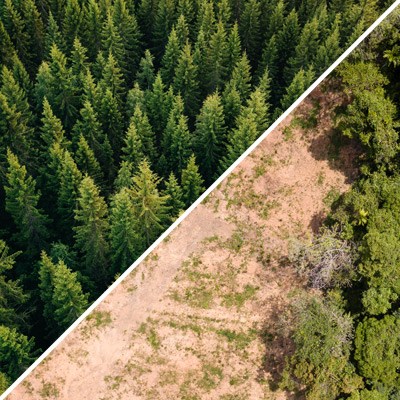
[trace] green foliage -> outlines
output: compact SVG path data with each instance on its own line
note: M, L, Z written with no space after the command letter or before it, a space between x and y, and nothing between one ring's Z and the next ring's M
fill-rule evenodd
M198 167L196 164L196 160L194 155L192 154L188 161L186 168L182 171L181 182L183 193L183 199L185 203L186 207L190 206L199 196L204 190L203 184L203 180L200 175L198 171Z

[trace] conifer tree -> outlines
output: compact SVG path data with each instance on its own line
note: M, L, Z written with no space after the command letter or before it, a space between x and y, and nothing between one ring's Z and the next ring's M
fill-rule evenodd
M45 321L49 322L49 325L54 323L54 308L52 300L53 296L54 282L54 276L56 268L53 262L46 252L42 250L41 255L41 259L39 262L39 282L38 286L40 290L40 297L42 301L43 307L43 316Z
M229 136L226 150L226 154L222 159L220 165L220 173L224 172L228 168L230 167L232 163L236 161L240 156L254 141L258 135L256 117L255 113L250 109L243 109L243 112L239 116L237 120L237 127Z
M340 41L339 27L336 23L331 33L326 40L324 44L320 46L316 55L315 62L315 68L317 76L324 72L326 68L334 62L339 56L341 52Z
M170 156L171 156L173 170L178 176L182 174L182 170L187 163L188 158L192 153L189 132L187 124L187 119L184 115L180 115L174 130L173 130L171 138Z
M131 197L126 187L123 187L113 198L110 213L110 225L111 239L110 246L112 255L111 260L114 274L124 272L127 267L133 263L136 258L145 248L143 240L138 234L137 220L134 208L132 204Z
M85 42L88 49L90 61L94 61L102 46L103 19L101 12L96 0L88 0L88 10L86 14L85 24L86 26L86 35Z
M141 88L146 89L151 89L155 79L155 72L153 62L154 58L148 49L145 53L140 62L140 66L139 70L137 74L137 79L139 83Z
M206 53L207 71L207 79L209 83L208 87L210 92L214 92L216 89L220 89L225 79L225 76L227 71L226 66L228 59L228 49L227 44L226 33L222 21L219 21L217 28L215 32L211 37L207 54Z
M8 65L10 64L13 57L16 52L16 51L9 35L4 26L3 22L1 20L0 22L0 63L4 65Z
M77 279L77 272L72 272L65 264L62 260L59 260L54 272L53 281L54 286L52 296L52 304L54 308L54 318L61 332L68 328L86 309L88 306L88 294L83 294L81 285Z
M246 109L252 111L255 115L255 120L257 128L256 128L258 133L257 137L264 132L267 128L269 124L269 111L270 105L267 103L265 95L260 88L256 88L251 94L248 100Z
M227 86L223 93L222 100L224 115L225 122L228 132L235 126L236 117L240 114L242 106L242 102L241 97L238 91L235 86L231 85L227 85Z
M176 69L174 81L174 87L176 91L180 93L184 101L186 113L190 116L194 116L198 109L198 93L197 70L197 66L193 62L193 57L191 53L191 47L188 41L187 41L184 48L181 52L180 58Z
M221 0L216 4L217 10L217 20L222 22L224 26L225 31L226 31L230 28L232 15L231 10L230 1L228 0ZM235 22L236 23L237 19Z
M192 0L178 0L177 9L176 8L177 13L175 14L184 16L186 22L189 28L193 26L194 21L196 12L197 4ZM184 44L186 40L186 39L181 43Z
M197 69L197 73L199 86L201 97L205 96L208 91L208 86L209 82L206 78L207 70L207 60L206 58L208 50L208 43L206 42L204 33L202 29L199 30L195 44L193 56L193 62L195 66L196 64Z
M204 190L203 183L203 179L198 171L198 167L196 164L196 160L194 155L192 154L188 161L186 168L182 171L181 182L183 194L183 199L185 203L186 207L189 207L199 196Z
M0 299L0 317L3 325L15 327L23 325L24 320L23 315L16 310L28 300L29 296L24 293L22 288L20 285L18 280L14 281L8 278L9 271L13 269L15 263L15 259L20 253L9 254L9 248L3 240L0 240L0 286L2 295Z
M129 190L137 217L138 229L139 235L144 238L146 247L150 245L166 227L167 215L168 210L165 204L169 197L160 195L158 188L160 180L156 174L151 171L149 163L145 160L140 163L138 172L133 178L132 186Z
M163 81L167 86L171 84L175 75L175 70L178 64L180 53L181 48L179 44L178 39L175 28L173 27L169 35L168 40L163 57L161 63L162 68L161 69L161 73Z
M78 225L74 227L76 244L75 245L77 249L82 255L83 265L86 271L92 279L100 283L102 279L110 275L107 270L108 253L109 249L108 240L109 222L108 224L107 206L102 196L100 196L98 188L89 176L85 176L80 184L79 191L78 206L75 211L75 219Z
M181 188L173 172L171 172L165 186L166 186L165 190L161 193L165 196L167 196L166 206L168 207L171 218L172 221L177 218L182 210L184 210L185 206L184 202L182 200L183 193Z
M165 128L166 124L166 119L165 104L166 100L165 89L161 76L160 71L157 75L153 85L152 91L148 93L147 100L147 107L149 111L149 119L150 117L152 127L153 127L159 142L159 138L161 133ZM160 143L156 143L158 147Z
M205 0L200 3L198 16L198 31L203 30L205 40L208 42L215 30L215 21L216 21L213 3L209 1Z
M227 76L231 76L233 72L235 67L239 61L241 56L241 40L239 34L238 25L236 21L232 28L228 38L227 50L226 53L227 53L226 70Z
M122 161L120 167L119 171L114 183L115 191L118 192L123 188L129 188L132 182L132 180L134 168L133 164L128 161Z
M108 89L115 98L116 98L119 103L121 102L121 96L124 91L124 82L122 74L117 62L113 55L111 51L108 56L102 72L102 77L100 85L105 93Z
M273 88L272 92L272 96L274 105L276 101L278 96L277 92L281 89L280 88L278 81L282 74L282 72L278 66L278 53L277 46L276 37L277 36L273 35L264 48L262 55L261 60L258 67L257 75L258 79L264 72L267 67L272 82L271 87Z
M47 225L50 221L48 219L38 207L40 192L36 190L36 182L31 176L27 176L26 166L20 165L18 158L9 149L7 152L8 169L6 175L7 181L4 187L5 193L5 209L11 215L18 230L18 234L14 238L18 245L24 247L26 255L34 255L41 248L45 245L45 240L49 237Z
M144 157L144 150L142 142L137 130L135 122L132 120L128 128L124 142L125 142L125 146L122 149L123 154L121 158L125 161L130 163L133 167L137 167Z
M199 160L201 174L209 184L215 176L216 167L222 155L223 145L226 129L224 119L224 115L220 97L218 93L213 94L215 95L210 95L204 102L201 110L196 122L196 127L194 139L194 144L196 153Z
M60 187L57 200L57 204L60 221L59 229L69 241L71 238L71 229L74 224L74 213L77 206L80 185L82 180L82 174L69 152L66 149L63 154L64 159L60 171Z
M15 328L11 328L1 325L0 328L0 363L2 366L2 371L12 381L16 380L25 369L35 360L36 356L34 349L34 338L29 339L24 335L18 332Z
M274 6L271 11L271 15L269 16L268 27L265 38L266 40L270 40L273 35L281 31L285 21L285 10L286 6L284 0L279 0Z
M50 10L47 22L47 27L45 39L45 54L47 59L50 60L50 56L51 50L54 44L55 44L60 51L65 52L66 50L66 45L63 34L61 33L58 25L56 21L53 16L52 12Z
M179 17L175 26L178 44L180 49L182 49L189 38L189 29L185 18L183 14L182 13Z
M227 85L235 87L240 96L242 103L247 99L250 93L251 81L250 65L247 56L244 52L241 58L235 67L232 77Z
M103 174L98 161L95 156L93 150L90 148L88 143L81 133L75 157L75 159L78 169L84 174L88 174L99 186L103 181Z
M160 0L158 3L157 13L156 14L154 24L154 34L153 38L154 50L154 54L158 57L162 54L165 48L168 38L169 33L175 20L175 4L173 0Z
M121 37L115 25L110 11L108 13L103 25L101 37L102 37L102 48L104 51L104 56L107 57L111 54L115 59L118 65L124 70L126 66L125 59L125 51Z
M241 15L241 33L242 43L246 51L253 66L255 67L258 56L258 50L260 46L261 35L260 28L260 14L261 16L260 3L256 0L247 0L244 6L244 9Z
M88 58L86 54L87 50L76 37L73 43L73 47L71 53L71 70L74 77L74 84L77 89L78 95L80 98L82 95L84 90L86 77L89 71L89 67Z
M131 119L131 123L135 128L143 147L143 153L152 160L154 160L156 156L155 142L154 133L148 119L147 113L142 112L142 111L138 105L136 105L134 113Z
M83 11L78 1L79 0L66 0L64 12L63 25L62 27L65 40L66 40L68 53L71 51L75 38L80 36L81 27L83 19Z
M19 84L20 88L24 91L28 100L28 102L32 107L34 104L33 87L33 83L25 67L21 61L15 53L12 58L12 73L15 80Z

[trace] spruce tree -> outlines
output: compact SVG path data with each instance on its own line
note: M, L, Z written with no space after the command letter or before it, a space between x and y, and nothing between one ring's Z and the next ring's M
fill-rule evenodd
M82 134L81 135L78 143L78 147L75 156L75 160L78 168L83 174L87 174L99 185L103 183L103 174L98 161L95 156L93 150L90 148L88 143Z
M83 294L81 285L77 279L77 272L72 272L61 259L59 261L54 271L53 282L52 304L54 309L54 318L59 328L59 331L62 332L66 329L85 311L88 306L88 294Z
M3 22L0 19L0 64L6 65L10 65L12 59L16 51L9 35L4 26Z
M226 65L228 61L228 51L226 33L222 21L219 21L216 31L211 37L207 54L206 53L207 73L207 79L209 83L208 86L209 92L213 92L217 89L221 88L225 79L226 71L227 73Z
M54 276L56 267L51 259L44 250L41 253L41 259L39 262L39 282L38 286L40 291L40 299L42 300L43 308L43 317L50 327L54 324L54 307L52 301L54 285Z
M134 168L133 164L128 161L122 161L119 169L118 174L114 182L115 192L119 192L122 188L129 188L132 182L132 180Z
M20 165L18 158L8 149L7 154L8 168L6 176L7 181L4 187L5 193L5 209L12 217L18 232L13 238L24 250L26 256L34 256L40 248L45 247L45 240L49 237L47 226L50 222L47 216L38 208L38 204L40 197L40 191L36 190L36 182L31 176L27 176L26 166Z
M227 49L226 54L227 52L226 70L227 76L231 76L233 72L235 67L239 61L241 56L241 41L239 33L238 25L236 21L232 28L228 38Z
M142 111L143 112L147 111L146 102L146 100L145 93L140 87L138 83L139 82L135 82L134 87L128 91L127 97L126 100L126 111L125 109L127 119L130 120L130 119L134 113L137 104L139 107Z
M164 83L168 86L172 83L175 75L175 70L178 64L180 53L181 48L179 44L178 39L175 28L173 27L169 35L168 40L163 57L161 61L161 67L162 65L161 72L162 78Z
M256 114L250 109L243 109L237 120L237 126L228 137L228 142L225 156L222 158L219 169L220 173L224 172L228 168L241 156L254 141L259 133L257 130Z
M86 33L85 42L88 49L89 57L91 61L94 61L102 46L103 17L100 11L100 9L96 1L97 0L88 0L88 10L86 14L85 22L86 28Z
M340 42L340 35L339 28L338 24L335 24L331 33L326 40L324 44L320 46L316 55L315 61L315 65L316 75L318 76L325 71L326 68L330 65L338 58L341 53Z
M198 167L196 164L196 160L194 155L192 154L188 161L186 168L182 171L181 182L183 194L183 199L185 203L186 207L189 207L199 196L204 190L203 184L203 180L201 176L198 171Z
M142 112L142 111L138 105L136 105L135 110L130 122L135 128L143 147L143 151L144 155L150 158L150 160L154 160L156 156L155 140L154 133L148 119L147 113ZM137 151L141 151L138 148Z
M261 90L260 88L256 88L251 94L248 100L246 109L250 111L251 110L255 115L255 120L257 128L258 136L264 132L268 128L269 124L269 111L270 105L267 103L265 94Z
M111 53L114 58L115 58L116 62L122 69L124 71L126 66L125 59L125 51L121 37L115 25L110 11L109 11L103 25L101 36L102 38L102 48L104 51L104 57L108 57Z
M155 79L155 73L153 61L154 59L153 55L151 54L149 50L146 50L144 56L140 61L139 69L137 75L137 79L142 89L151 89Z
M226 129L224 119L224 115L220 97L218 93L214 93L216 94L208 96L204 102L201 110L196 122L196 129L194 135L194 144L196 153L199 160L201 175L205 178L206 182L211 183L215 176L216 167L222 155L223 145Z
M80 184L79 191L78 206L75 210L75 218L77 226L74 227L76 241L75 246L82 256L82 263L85 270L92 279L100 283L110 275L107 269L109 248L108 241L109 227L107 211L107 206L102 196L100 196L98 187L94 183L93 179L86 175Z
M174 81L174 89L181 94L185 105L185 111L190 116L194 116L198 109L198 97L197 66L193 62L193 57L191 53L191 47L188 41L187 41L184 48L181 52L180 58L176 69Z
M181 114L173 131L171 137L170 153L171 161L172 168L176 175L180 176L184 167L187 163L188 158L192 153L190 140L190 136L187 124L187 119L188 118Z
M125 140L124 138L125 145L122 149L123 154L121 157L123 161L129 162L132 166L136 168L143 159L144 157L144 148L140 137L136 128L136 124L132 120L127 130Z
M178 44L180 49L182 49L189 38L189 29L185 18L183 14L182 13L179 17L175 26Z
M121 94L125 91L124 84L123 76L120 68L117 61L114 57L112 52L109 52L102 73L102 78L100 82L100 86L105 93L108 89L117 100L119 104L121 101Z
M253 66L256 66L259 54L258 53L260 45L261 36L260 25L260 15L261 17L260 3L256 0L247 0L244 6L244 9L241 15L241 20L240 31L243 45L246 51Z
M157 75L153 85L152 91L148 93L147 100L147 105L149 112L149 117L153 128L156 134L156 138L159 138L162 131L165 129L166 123L165 103L166 99L165 91L165 87L162 80L160 72ZM159 143L156 144L159 146Z
M145 249L143 239L138 234L138 229L136 216L129 192L126 187L120 190L113 198L110 213L110 235L111 239L110 246L112 255L111 260L114 274L124 272L127 267L132 264L138 255Z
M250 93L251 81L251 74L250 69L251 69L246 53L243 53L242 56L237 64L234 69L232 77L227 86L231 86L235 87L240 96L242 103L247 99Z
M160 195L158 188L160 180L156 174L152 172L149 164L145 159L140 163L138 172L133 178L133 182L129 190L135 210L137 218L139 236L144 238L146 246L149 246L167 226L166 223L168 216L168 209L165 203L169 197Z
M225 123L228 131L230 131L235 125L237 116L240 114L242 107L242 102L241 97L238 91L235 86L231 85L227 85L227 86L223 93L222 98L222 102L223 106Z
M2 295L0 298L0 317L3 325L14 327L23 326L24 318L20 311L16 311L28 300L29 296L25 294L18 280L15 281L8 278L9 273L14 267L15 259L21 252L17 252L13 254L9 254L9 248L3 240L0 240L0 286Z
M53 16L52 12L50 10L47 22L47 27L45 39L45 55L46 59L50 60L50 55L53 45L56 45L60 51L65 52L67 48L64 37L56 21Z
M78 1L79 0L66 0L64 12L63 25L62 25L64 37L67 43L67 48L68 54L72 49L73 43L76 37L80 36L82 22L83 20L83 11Z
M160 0L158 3L157 13L156 14L154 24L154 33L153 37L154 53L157 57L161 56L165 48L168 38L169 33L175 20L175 4L173 0Z
M171 221L175 220L184 209L185 205L182 199L183 194L180 186L172 171L169 176L168 180L165 185L166 187L162 194L167 197L166 206L168 207L170 216L171 216Z

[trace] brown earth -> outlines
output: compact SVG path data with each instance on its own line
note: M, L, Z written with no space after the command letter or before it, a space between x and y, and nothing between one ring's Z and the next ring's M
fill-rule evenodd
M303 104L263 141L205 201L193 211L151 255L76 329L8 396L9 400L61 399L65 400L158 399L278 399L295 399L295 394L278 390L277 383L284 364L284 358L291 350L291 343L278 335L277 323L288 302L288 296L302 286L301 281L285 258L288 238L318 230L332 198L348 189L357 172L353 165L357 154L351 146L343 147L338 157L334 158L330 138L332 132L329 112L339 100L335 94L322 94L318 88Z

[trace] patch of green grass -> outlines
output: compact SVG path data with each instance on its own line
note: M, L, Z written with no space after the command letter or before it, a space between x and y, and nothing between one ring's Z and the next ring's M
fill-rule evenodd
M197 386L202 389L208 392L212 389L217 387L219 382L223 379L223 369L218 366L214 365L210 363L205 363L202 367L203 377L197 382Z
M54 383L48 382L44 382L46 381L42 380L42 386L38 391L39 395L43 398L58 398L59 396L59 391L57 387Z
M161 343L157 334L154 329L155 328L151 328L149 332L148 340L150 344L153 348L157 350L160 348L161 344Z
M254 295L259 289L259 287L255 287L247 284L242 292L232 293L230 293L224 296L224 299L222 304L226 306L226 307L230 307L235 306L239 308L243 305L245 301L251 299Z
M222 330L217 330L216 333L227 338L228 342L232 343L235 345L236 349L241 350L245 349L257 336L257 331L256 331L252 329L247 333L242 332L238 332L227 329L220 329Z
M88 320L86 321L93 321L92 326L97 328L99 327L103 327L108 325L112 322L111 315L109 311L106 312L94 310L86 319Z
M159 385L162 387L166 385L176 384L178 379L178 376L177 371L173 370L165 370L160 373L160 378Z
M213 290L207 290L207 284L203 284L199 287L190 287L186 289L185 293L185 297L191 306L200 308L205 309L210 309L213 303Z
M121 383L127 381L121 376L114 376L116 377L109 376L105 376L104 379L105 382L108 383L108 390L114 390L118 389Z
M294 137L292 129L292 126L289 125L284 128L282 132L284 136L284 141L288 141L293 140Z

